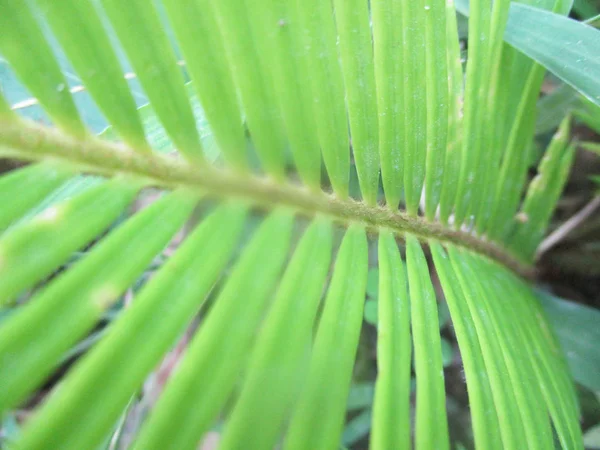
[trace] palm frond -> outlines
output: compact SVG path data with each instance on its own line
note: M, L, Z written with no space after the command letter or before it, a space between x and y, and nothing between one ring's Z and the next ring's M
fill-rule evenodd
M128 291L135 294L95 346L78 359L25 426L18 448L97 448L105 440L150 373L187 328L195 330L190 343L137 436L132 448L196 449L203 436L219 422L222 448L338 448L361 328L369 262L375 259L379 267L378 371L372 417L371 448L450 449L437 300L431 273L437 272L459 344L471 408L473 434L477 448L551 448L554 430L563 448L582 448L577 401L566 363L528 282L534 255L565 182L572 158L568 117L561 125L527 190L528 153L535 131L535 110L545 68L502 42L514 6L508 1L471 0L467 67L464 75L453 1L400 0L304 1L163 0L165 18L151 1L0 0L0 53L51 118L54 128L19 117L0 94L0 156L32 163L0 177L0 304L8 316L0 324L0 413L20 406L53 375L70 349L89 334ZM112 128L96 137L85 126L52 48L55 38ZM151 103L139 110L122 72L123 51ZM161 190L160 198L138 212L131 204L151 189ZM183 228L185 237L171 256L156 259ZM416 380L414 427L410 415L411 360ZM184 71L178 63L168 24L185 59ZM544 7L565 14L564 1L545 2ZM565 23L557 14L541 13L546 23ZM533 46L531 56L552 67L541 51ZM67 196L54 194L66 185L74 186ZM516 29L510 42L525 41Z

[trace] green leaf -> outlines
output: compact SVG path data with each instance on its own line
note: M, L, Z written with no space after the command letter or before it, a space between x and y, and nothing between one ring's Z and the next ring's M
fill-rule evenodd
M410 441L410 415L409 398L411 390L411 345L409 300L405 268L402 262L397 244L392 234L384 231L379 236L380 286L378 330L377 355L378 372L373 410L373 416L371 445L373 449L408 448Z
M598 326L600 319L600 312L596 309L561 299L542 291L538 291L538 296L565 353L571 371L576 381L592 390L600 390L600 357L598 353L596 344L600 338L600 330Z
M224 449L256 449L271 448L276 445L280 427L289 415L291 407L299 393L308 369L308 349L311 345L313 325L331 258L332 237L331 226L328 222L317 220L308 228L299 244L280 284L274 303L262 327L260 336L252 353L247 375L238 400L227 422L220 445ZM268 385L268 395L264 390ZM271 367L278 367L275 372ZM291 320L295 326L290 327Z
M425 177L427 142L427 115L426 104L427 88L425 27L426 19L425 0L418 0L409 2L401 2L402 8L402 25L403 41L400 47L403 57L404 66L402 83L404 87L404 113L408 117L404 122L404 134L405 138L403 147L404 159L403 163L404 171L404 194L407 212L411 215L416 215L421 197Z
M0 412L17 404L50 373L65 352L91 329L100 317L128 288L167 244L188 216L196 202L195 197L173 193L152 205L118 228L70 269L49 284L36 295L5 324L0 333L0 351L3 368L0 392Z
M371 4L375 81L377 97L379 144L379 153L382 181L386 199L386 204L391 208L397 208L400 201L404 183L403 154L396 150L403 147L408 138L405 134L405 115L401 112L405 103L404 96L404 86L396 80L404 79L404 62L401 47L394 44L403 40L402 19L402 0L372 0Z
M500 352L496 357L502 368L506 370L508 377L507 392L509 396L514 395L518 409L511 419L518 421L520 426L515 428L515 436L519 439L523 438L519 435L523 432L529 448L537 448L541 450L551 446L552 434L547 414L541 411L539 407L543 397L534 373L528 366L533 357L527 350L525 338L522 334L517 321L509 319L511 306L504 300L509 297L499 294L501 288L492 271L495 267L475 255L462 252L463 261L461 270L465 270L465 276L470 277L476 272L482 275L475 284L479 285L480 309L484 311L496 337ZM451 250L451 254L458 260L459 256Z
M275 93L270 89L273 79L267 69L268 63L259 46L258 28L253 30L251 20L253 13L249 11L251 5L246 1L223 0L212 4L223 40L232 76L238 89L250 133L265 172L281 180L284 174L284 150L286 143L283 128L283 121L279 110ZM272 27L278 26L273 22Z
M447 223L451 212L455 204L455 198L460 172L462 147L463 103L463 90L464 80L458 35L458 19L453 0L448 0L446 8L446 39L448 43L447 51L448 83L448 134L442 188L440 196L439 214L441 223Z
M200 162L204 159L202 149L189 102L186 95L183 77L177 65L177 61L153 5L143 0L131 0L125 6L118 0L102 0L101 3L111 22L144 90L149 98L153 108L167 131L184 157L193 162ZM152 30L151 34L146 30Z
M442 285L452 319L453 326L459 346L464 368L469 396L474 437L477 448L501 449L502 445L498 415L492 392L492 384L496 383L497 378L487 370L485 360L489 357L485 347L481 347L479 334L482 330L475 318L470 312L469 303L470 297L463 294L463 289L447 254L438 242L430 241L432 253L436 269Z
M53 167L48 165L33 164L27 167L9 172L8 174L0 178L0 203L3 207L0 211L0 231L4 231L8 226L21 217L36 204L40 201L69 177L73 175L71 172L60 166Z
M501 298L506 299L515 299L510 305L499 303L504 309L505 318L517 324L520 331L522 347L528 354L527 361L533 364L535 376L535 382L529 385L531 389L541 388L541 392L549 411L562 446L566 448L581 448L581 435L579 428L576 395L557 342L550 331L548 323L539 304L535 300L530 288L512 275L497 266L480 259L481 262L491 267L495 277L500 282L494 287L490 287L491 291L498 294L496 302ZM544 413L542 419L548 417ZM551 436L548 431L545 435ZM536 404L540 403L539 399Z
M358 226L352 226L347 231L339 251L316 337L311 359L309 373L301 396L291 419L283 448L288 450L309 448L315 449L336 447L342 432L345 413L345 404L350 386L352 369L356 353L361 326L367 275L367 242L364 230Z
M449 96L449 82L447 62L448 53L453 50L447 48L453 40L447 38L447 13L445 0L426 1L423 5L425 12L425 42L426 64L426 101L427 121L426 130L427 138L425 184L425 216L432 221L435 217L441 194L448 134Z
M70 93L67 82L64 77L49 45L46 40L25 0L17 0L3 3L0 18L0 27L3 31L0 35L0 52L9 62L22 81L39 100L55 123L72 133L80 136L85 133L84 128Z
M57 445L68 445L72 448L94 448L109 431L131 398L142 385L147 375L160 361L165 352L173 345L198 311L233 251L240 235L245 216L245 207L236 204L224 205L205 218L161 269L135 297L131 305L107 331L107 335L92 350L63 380L64 388L54 392L26 428L26 441L32 449L56 441ZM150 207L158 212L165 203L159 201ZM172 208L163 211L167 218ZM114 372L116 365L120 368L119 373Z
M73 252L83 247L114 222L132 200L139 188L139 184L133 183L128 178L110 180L66 202L48 208L24 225L14 229L3 235L0 241L0 304L5 304L9 302L24 289L41 280L62 264L66 262Z
M56 36L84 84L108 120L127 143L137 150L150 151L140 120L136 111L136 105L126 81L123 76L123 70L111 45L93 5L91 1L71 2L57 2L50 0L36 0L40 10L51 26ZM78 26L74 27L75 22Z
M377 101L375 87L375 76L373 60L373 47L371 34L368 2L363 0L350 2L346 0L334 0L334 5L342 70L346 91L346 99L353 154L361 189L362 195L367 204L374 205L377 201L379 180L378 127Z
M275 212L265 220L243 252L226 283L204 321L202 326L191 342L177 371L170 380L132 448L194 448L217 416L233 389L245 361L244 355L248 351L256 328L260 322L267 306L269 295L277 280L288 252L293 217L286 212ZM176 436L169 432L177 428ZM244 293L240 303L240 293Z
M407 240L406 254L409 292L411 300L411 327L413 340L417 398L416 403L415 435L416 445L420 447L441 449L449 448L449 441L445 402L445 394L441 347L437 309L437 304L426 260L420 244L415 237L408 235ZM431 423L437 423L435 430L430 427Z
M315 121L316 131L330 182L336 194L342 198L347 198L349 190L349 146L347 116L345 105L342 74L338 59L336 44L335 20L331 3L318 0L306 0L302 2L295 2L295 15L298 21L300 46L305 52L301 52L305 67L304 72L309 78L309 92Z
M515 230L509 240L509 244L515 253L521 254L527 259L531 259L545 233L555 207L569 174L576 147L568 144L570 118L568 116L561 125L546 151L538 169L538 175L530 182L528 190L520 212L516 218Z
M513 3L510 12L510 19L507 25L505 40L509 43L540 63L591 101L600 106L600 79L597 75L600 71L600 31L572 19L517 3Z
M213 7L209 1L201 3L194 0L177 1L167 0L163 2L186 60L186 67L193 81L193 86L209 121L219 147L225 155L228 162L237 169L245 171L248 167L244 130L242 124L242 114L239 107L232 75L228 69L223 40L220 34ZM192 108L198 122L197 110L200 105L196 99L192 99ZM202 42L202 57L195 57L198 42ZM204 137L203 129L199 128L201 140ZM207 145L203 142L204 152L207 153Z

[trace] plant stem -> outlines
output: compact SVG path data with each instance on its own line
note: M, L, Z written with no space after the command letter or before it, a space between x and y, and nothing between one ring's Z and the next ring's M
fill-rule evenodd
M450 229L437 222L433 222L382 206L369 206L353 199L343 200L325 192L315 191L289 183L279 183L265 177L251 176L206 165L191 165L176 158L138 152L122 144L101 140L91 135L83 139L74 137L56 129L15 117L8 120L0 120L0 156L32 161L58 160L83 172L107 176L126 175L139 177L147 181L149 185L168 189L183 188L202 191L206 195L227 199L234 197L268 209L278 206L286 206L310 217L320 214L327 215L344 224L360 223L376 234L381 228L391 229L400 239L408 232L425 243L431 239L452 243L479 253L497 261L525 278L533 278L534 272L530 265L518 259L497 244L463 231Z

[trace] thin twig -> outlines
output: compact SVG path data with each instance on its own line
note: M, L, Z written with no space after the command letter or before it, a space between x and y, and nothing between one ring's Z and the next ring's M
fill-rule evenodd
M591 216L600 206L600 195L595 197L582 209L547 237L540 245L535 258L539 260L541 256L564 239L569 234Z

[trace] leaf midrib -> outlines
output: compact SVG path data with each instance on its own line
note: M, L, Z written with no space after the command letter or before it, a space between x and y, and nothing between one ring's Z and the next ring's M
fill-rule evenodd
M460 230L455 230L436 222L429 221L381 206L369 206L353 199L342 199L321 191L311 191L304 187L288 183L282 184L265 177L260 177L217 168L209 165L194 166L173 157L138 152L122 144L101 140L91 135L83 139L72 136L56 128L45 126L13 116L0 118L0 156L32 161L57 160L75 167L78 171L111 177L127 175L144 178L148 185L169 189L180 188L199 190L208 195L226 199L237 198L270 210L278 206L288 207L310 217L320 214L329 216L347 226L353 223L359 223L376 233L383 228L392 230L402 240L408 232L427 244L429 239L452 243L493 259L525 278L533 278L534 272L532 267L494 243Z

